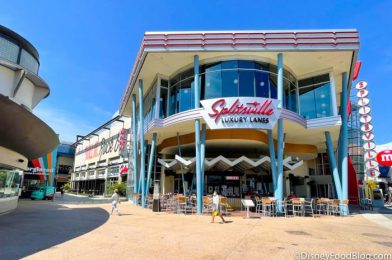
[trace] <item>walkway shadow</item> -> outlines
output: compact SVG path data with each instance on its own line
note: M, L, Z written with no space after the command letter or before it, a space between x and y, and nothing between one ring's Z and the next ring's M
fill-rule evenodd
M75 238L93 230L105 223L109 217L108 212L100 208L69 208L53 203L46 201L20 201L17 211L0 216L0 243L1 247L0 254L0 259L19 259Z

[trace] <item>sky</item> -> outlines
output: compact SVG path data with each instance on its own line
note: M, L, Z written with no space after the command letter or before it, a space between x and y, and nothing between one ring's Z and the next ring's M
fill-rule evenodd
M357 29L360 34L360 43L359 59L363 62L359 80L367 80L371 104L375 138L377 144L392 142L392 117L390 116L392 96L390 77L392 73L392 20L391 15L392 1L279 1L247 0L235 1L225 0L171 1L71 0L65 1L21 0L2 0L0 10L0 24L12 29L27 39L37 48L40 55L40 76L49 84L51 91L50 96L42 101L33 111L60 135L60 140L74 142L77 134L84 135L95 129L111 118L118 108L138 50L145 31L206 30L254 30L303 29Z

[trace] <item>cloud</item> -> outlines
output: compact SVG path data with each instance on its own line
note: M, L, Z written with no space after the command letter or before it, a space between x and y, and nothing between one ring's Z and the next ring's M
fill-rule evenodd
M96 114L100 116L103 116L109 118L113 115L113 113L108 111L109 110L103 109L103 108L92 103L87 103L86 105L87 109L88 109Z
M60 141L72 142L72 143L76 141L76 135L81 135L86 134L97 128L88 124L83 118L79 118L77 114L45 104L41 104L32 112L52 128L59 136Z

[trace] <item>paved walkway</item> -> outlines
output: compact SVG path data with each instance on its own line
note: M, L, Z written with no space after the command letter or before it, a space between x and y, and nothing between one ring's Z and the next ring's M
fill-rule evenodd
M126 202L119 204L123 216L109 215L110 204L61 204L59 200L54 202L42 201L21 201L20 207L16 212L0 217L0 259L15 259L23 257L30 259L197 259L292 259L301 252L325 252L346 253L350 252L373 253L392 253L392 234L389 230L358 214L347 217L295 218L278 218L244 219L240 217L228 217L230 224L209 224L210 216L188 216L165 213L156 213L138 207Z

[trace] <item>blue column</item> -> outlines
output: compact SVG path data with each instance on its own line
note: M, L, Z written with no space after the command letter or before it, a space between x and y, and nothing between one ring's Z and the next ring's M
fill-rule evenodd
M271 167L271 171L273 183L274 196L277 197L276 190L277 192L276 186L277 188L276 177L276 169L277 171L276 164L275 150L274 146L272 130L267 130L268 134L268 142L270 154Z
M200 149L201 155L201 180L202 194L204 194L204 190L205 174L204 170L205 154L206 133L206 124L202 124L201 139Z
M278 128L277 145L278 153L277 157L278 163L277 171L276 186L276 194L275 198L281 202L283 199L283 152L284 148L283 139L283 119L279 117L278 122ZM283 57L282 53L278 53L278 91L277 90L278 95L278 109L283 109ZM281 209L279 206L278 210L280 213Z
M201 169L201 165L200 142L200 119L195 119L195 139L196 161L196 177L197 199L197 212L198 214L202 214L202 190ZM199 59L198 55L194 55L194 83L195 89L194 87L195 92L194 93L195 109L199 108L200 106L200 97L199 70Z
M329 164L331 171L333 180L335 185L335 189L337 194L338 199L341 200L341 193L342 189L341 184L339 177L338 170L335 159L333 145L329 131L326 131L325 133L326 143L329 160Z
M148 168L146 185L145 192L146 193L145 196L147 196L149 189L150 181L152 170L152 168L154 163L155 151L157 139L157 133L153 133L151 146L150 153Z
M144 146L144 113L143 104L144 106L143 99L143 80L139 79L139 93L138 91L139 97L139 116L140 136L140 144L142 145L141 154L140 174L141 178L141 187L142 201L141 203L143 208L147 207L146 206L145 194L145 150L143 146Z
M134 182L134 194L136 194L139 192L138 187L138 173L137 175L138 169L138 159L137 161L138 155L137 157L138 149L137 130L136 103L136 96L134 93L132 96L132 137L133 143L132 141L133 154ZM137 203L136 198L133 203Z
M347 159L348 153L348 117L347 113L348 93L348 84L347 80L348 80L347 74L345 71L342 75L342 98L341 109L342 113L341 118L342 116L341 137L341 142L339 146L341 150L342 160L341 159L342 191L342 199L344 200L348 199L348 157Z

